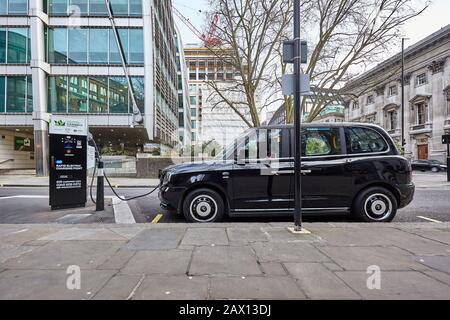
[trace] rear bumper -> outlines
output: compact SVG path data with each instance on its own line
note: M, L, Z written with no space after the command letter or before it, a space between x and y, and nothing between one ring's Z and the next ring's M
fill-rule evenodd
M413 201L415 193L415 186L412 182L411 184L404 185L400 185L399 184L398 189L400 193L400 198L399 209L404 208L410 204Z

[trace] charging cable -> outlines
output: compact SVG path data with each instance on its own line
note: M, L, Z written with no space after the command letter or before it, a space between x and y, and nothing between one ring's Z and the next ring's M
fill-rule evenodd
M96 174L97 170L98 164L101 161L102 157L97 146L95 141L93 138L92 134L89 134L89 139L93 144L96 152L94 170L90 186L90 196L91 200L95 205L96 203L95 199L94 201L93 192L93 187ZM145 194L133 197L128 198L124 198L117 193L115 189L112 185L109 179L106 174L104 174L105 180L106 178L107 183L114 194L119 200L126 202L149 196L154 193L154 192L160 188L161 184L160 184L155 188L149 192Z

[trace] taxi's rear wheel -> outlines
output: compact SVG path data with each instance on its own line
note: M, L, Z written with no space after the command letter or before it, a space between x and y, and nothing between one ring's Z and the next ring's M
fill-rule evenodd
M362 222L391 222L395 218L398 208L397 200L393 194L387 189L380 187L373 187L362 191L357 197L352 209L353 216L358 220Z
M183 213L185 217L188 222L201 223L207 223L218 222L222 220L224 215L225 208L223 199L216 191L209 189L199 189L195 190L187 195L183 203Z

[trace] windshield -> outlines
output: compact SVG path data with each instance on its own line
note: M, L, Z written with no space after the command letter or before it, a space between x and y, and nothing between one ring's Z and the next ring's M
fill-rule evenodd
M254 129L249 129L242 133L238 138L234 140L234 142L227 146L224 150L224 152L222 152L214 158L216 159L214 160L233 160L234 156L235 150L241 148L245 143L245 137L248 136L250 132L256 130Z

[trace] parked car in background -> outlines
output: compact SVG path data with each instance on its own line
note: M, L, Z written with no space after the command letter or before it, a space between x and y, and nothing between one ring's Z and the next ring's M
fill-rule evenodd
M413 161L412 162L412 169L417 171L428 172L426 171L436 172L447 171L447 166L444 164L436 160L415 160Z
M369 222L389 222L393 220L398 210L410 204L415 193L410 162L399 154L392 139L386 131L379 126L364 124L330 124L305 124L302 131L302 168L303 210L305 215L350 214L360 221ZM272 216L293 215L294 205L294 128L290 126L273 126L249 129L220 157L214 161L199 163L188 163L169 167L161 172L160 198L162 207L184 215L188 222L219 222L225 215L234 216Z

